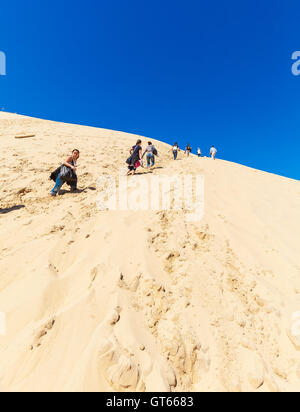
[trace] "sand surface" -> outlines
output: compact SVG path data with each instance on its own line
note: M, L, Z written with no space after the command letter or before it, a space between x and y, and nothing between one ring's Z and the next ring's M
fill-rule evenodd
M201 222L186 222L187 210L153 211L101 211L96 206L99 189L97 181L99 176L118 176L129 149L136 141L136 136L120 132L63 124L4 113L0 113L0 313L5 316L6 334L0 335L0 391L300 391L300 182L273 175L221 160L186 158L181 154L180 160L173 162L169 145L154 141L161 155L153 175L203 175L205 179L205 214ZM81 150L78 171L80 192L72 195L65 185L60 196L49 198L49 192L53 185L48 176L75 147ZM22 139L14 138L21 135L34 137ZM144 147L149 139L142 138ZM141 179L144 175L137 175L133 179Z

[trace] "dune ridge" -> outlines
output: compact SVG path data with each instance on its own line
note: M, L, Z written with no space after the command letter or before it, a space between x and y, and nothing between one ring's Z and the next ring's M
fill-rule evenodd
M153 175L203 175L205 179L205 214L201 222L187 223L185 210L154 211L100 211L96 205L99 190L97 180L99 176L118 176L131 146L135 143L137 136L125 133L36 119L2 112L0 116L1 182L0 213L0 309L6 316L7 334L0 337L0 391L290 391L300 391L300 182L263 172L225 161L182 156L174 163L168 144L153 140L161 155ZM49 198L49 192L53 185L48 176L75 147L81 150L78 172L80 193L71 194L65 186L60 197ZM16 140L15 136L33 136ZM144 147L149 138L142 138ZM131 179L141 179L140 174Z

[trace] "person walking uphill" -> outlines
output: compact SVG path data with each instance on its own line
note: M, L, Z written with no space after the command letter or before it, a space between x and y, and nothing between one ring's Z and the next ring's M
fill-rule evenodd
M215 160L216 154L217 154L217 150L213 145L210 150L210 154L212 159Z
M192 149L190 145L191 144L188 144L185 150L187 157L189 157L192 151Z
M132 147L130 151L131 156L127 159L126 163L129 165L128 168L129 170L127 174L128 176L132 173L134 175L138 167L142 165L142 153L141 140L138 140L135 146Z
M158 153L155 147L152 143L153 142L148 142L148 145L142 157L144 157L146 153L147 165L147 169L151 168L150 169L150 170L154 167L155 163L155 156L158 156Z
M172 148L173 156L174 156L174 160L177 160L178 155L178 151L180 151L177 141Z
M59 192L64 183L67 183L71 188L72 193L77 190L77 161L80 157L80 153L78 149L74 149L71 156L66 159L62 166L61 166L55 171L51 174L50 179L55 181L55 185L51 192L51 196L56 196Z

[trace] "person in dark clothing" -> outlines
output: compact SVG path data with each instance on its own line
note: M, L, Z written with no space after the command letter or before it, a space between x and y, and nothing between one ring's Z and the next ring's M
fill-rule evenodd
M185 151L188 158L190 154L191 154L192 150L191 146L189 145L191 144L188 144Z
M55 185L50 194L55 197L59 192L64 183L68 183L71 187L71 191L77 191L77 160L79 159L80 153L78 149L74 149L71 156L67 158L61 167L51 174L50 178L55 181ZM62 169L64 166L72 171L68 177L62 175Z
M128 165L129 164L128 168L129 170L127 174L128 175L130 175L132 173L134 175L136 171L137 168L141 165L142 157L142 153L141 140L138 140L135 146L132 147L130 151L131 156L130 157L127 161Z

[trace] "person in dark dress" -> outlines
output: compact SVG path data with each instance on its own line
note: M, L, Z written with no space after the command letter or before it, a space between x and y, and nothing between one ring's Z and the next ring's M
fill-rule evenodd
M128 168L129 170L127 174L128 175L132 174L134 175L136 171L136 169L142 164L140 163L142 160L142 151L141 140L138 140L135 146L132 147L130 151L131 156L130 157L127 162L129 164Z

